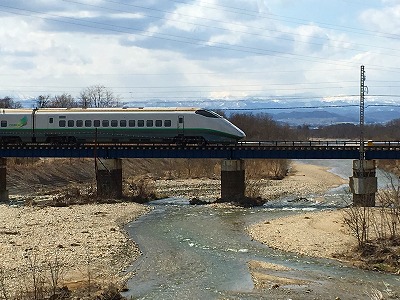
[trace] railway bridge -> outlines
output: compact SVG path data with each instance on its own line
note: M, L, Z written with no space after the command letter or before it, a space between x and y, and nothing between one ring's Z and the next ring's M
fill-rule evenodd
M0 200L8 202L8 193L6 185L6 159L13 157L94 158L101 161L97 170L98 188L99 192L106 195L111 191L116 192L117 196L122 194L122 166L121 159L126 158L200 158L209 159L214 158L222 159L221 172L221 197L229 199L244 196L245 182L245 159L353 159L353 175L350 179L350 187L353 193L353 201L363 205L374 205L377 185L375 174L375 159L400 159L400 142L394 141L370 141L363 143L365 158L365 162L359 160L361 142L355 141L329 140L328 141L252 141L240 142L231 145L217 144L202 145L148 144L100 144L96 143L78 144L64 144L60 145L37 143L0 145ZM359 163L364 164L362 175L359 171Z

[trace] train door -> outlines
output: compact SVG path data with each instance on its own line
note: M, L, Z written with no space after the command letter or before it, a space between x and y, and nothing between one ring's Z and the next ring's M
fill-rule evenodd
M55 121L54 117L48 117L47 120L48 118L47 127L49 129L53 129L54 127Z
M180 115L179 117L178 115L178 122L177 127L178 131L178 135L184 135L184 116Z
M47 123L40 125L44 128L47 128L46 133L43 137L46 141L56 141L57 139L57 132L56 127L58 127L59 121L54 115L52 116L43 116L42 114L42 122L46 122Z

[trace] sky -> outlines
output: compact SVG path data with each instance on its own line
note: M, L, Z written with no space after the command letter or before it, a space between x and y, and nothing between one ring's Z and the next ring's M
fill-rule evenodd
M368 96L375 101L400 101L400 0L159 0L0 0L0 97L9 96L16 100L32 99L42 95L60 95L66 92L77 98L82 90L90 86L102 85L111 90L122 102L143 101L150 103L160 100L195 101L205 98L229 101L250 98L272 101L319 98L328 101L360 99L360 65L365 66Z

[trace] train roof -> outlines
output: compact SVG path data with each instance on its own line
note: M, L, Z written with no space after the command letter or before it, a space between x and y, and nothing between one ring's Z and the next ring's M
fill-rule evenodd
M194 112L202 108L190 107L129 107L127 108L50 108L28 109L0 109L0 113L31 113L35 110L38 112L46 113L47 112L52 113L57 112L61 113L72 112L76 113L83 112L128 112L126 111L133 112Z

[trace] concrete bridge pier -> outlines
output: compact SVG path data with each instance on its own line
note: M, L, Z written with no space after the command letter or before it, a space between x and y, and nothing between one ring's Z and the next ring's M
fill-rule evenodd
M0 202L8 202L9 200L9 193L7 189L7 183L6 179L7 173L6 162L7 162L6 158L0 158Z
M375 207L375 194L377 190L376 163L375 160L353 160L353 175L350 179L349 183L350 189L353 194L353 205L357 206L370 207Z
M106 198L110 197L115 198L122 198L122 159L98 159L96 166L97 195L102 198Z
M239 200L244 198L245 194L245 167L244 160L239 159L237 160L223 160L221 164L221 199L229 201Z

